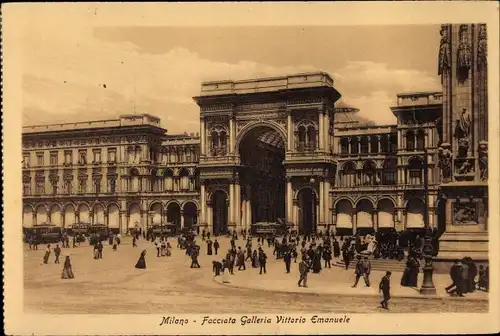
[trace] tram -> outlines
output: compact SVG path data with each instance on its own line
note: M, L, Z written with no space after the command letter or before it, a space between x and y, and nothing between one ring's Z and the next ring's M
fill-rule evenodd
M62 238L62 228L52 224L44 224L42 225L38 225L28 228L22 229L27 240L30 236L37 244L59 243Z

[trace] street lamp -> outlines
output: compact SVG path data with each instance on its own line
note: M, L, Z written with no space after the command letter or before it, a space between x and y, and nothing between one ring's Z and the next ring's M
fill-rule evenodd
M429 227L428 214L428 155L427 148L424 148L424 190L425 210L424 215L425 231L424 245L422 250L424 254L424 259L425 263L423 269L423 280L422 285L420 289L420 294L427 295L436 295L436 289L433 282L433 254L434 250L432 244L432 240L431 231Z

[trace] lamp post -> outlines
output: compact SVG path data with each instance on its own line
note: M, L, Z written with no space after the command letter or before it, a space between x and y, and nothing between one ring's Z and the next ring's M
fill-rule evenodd
M436 289L433 282L433 254L434 250L432 244L432 240L431 231L429 227L428 218L428 156L427 147L424 150L424 201L425 205L424 222L426 231L424 241L424 245L422 250L424 254L424 259L425 263L423 269L423 280L422 285L420 289L420 294L427 295L436 295Z

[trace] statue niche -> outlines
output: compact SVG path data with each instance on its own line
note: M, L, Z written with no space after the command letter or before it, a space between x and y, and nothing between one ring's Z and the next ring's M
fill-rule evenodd
M462 158L467 158L470 145L470 139L469 139L471 124L471 116L469 111L465 108L463 108L461 113L459 117L456 121L456 123L454 135L457 140L458 148L458 153L457 157Z

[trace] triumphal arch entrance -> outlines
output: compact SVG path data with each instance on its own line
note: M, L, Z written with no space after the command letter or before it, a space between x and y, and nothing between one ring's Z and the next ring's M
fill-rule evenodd
M334 104L341 96L333 86L333 80L327 73L317 72L280 77L235 81L218 81L202 83L201 94L193 98L200 107L201 145L199 169L201 183L200 208L200 225L215 233L221 233L229 229L250 229L255 223L285 221L292 229L307 232L331 225L332 221L331 203L329 199L330 186L335 176L336 167L331 148L333 141Z

